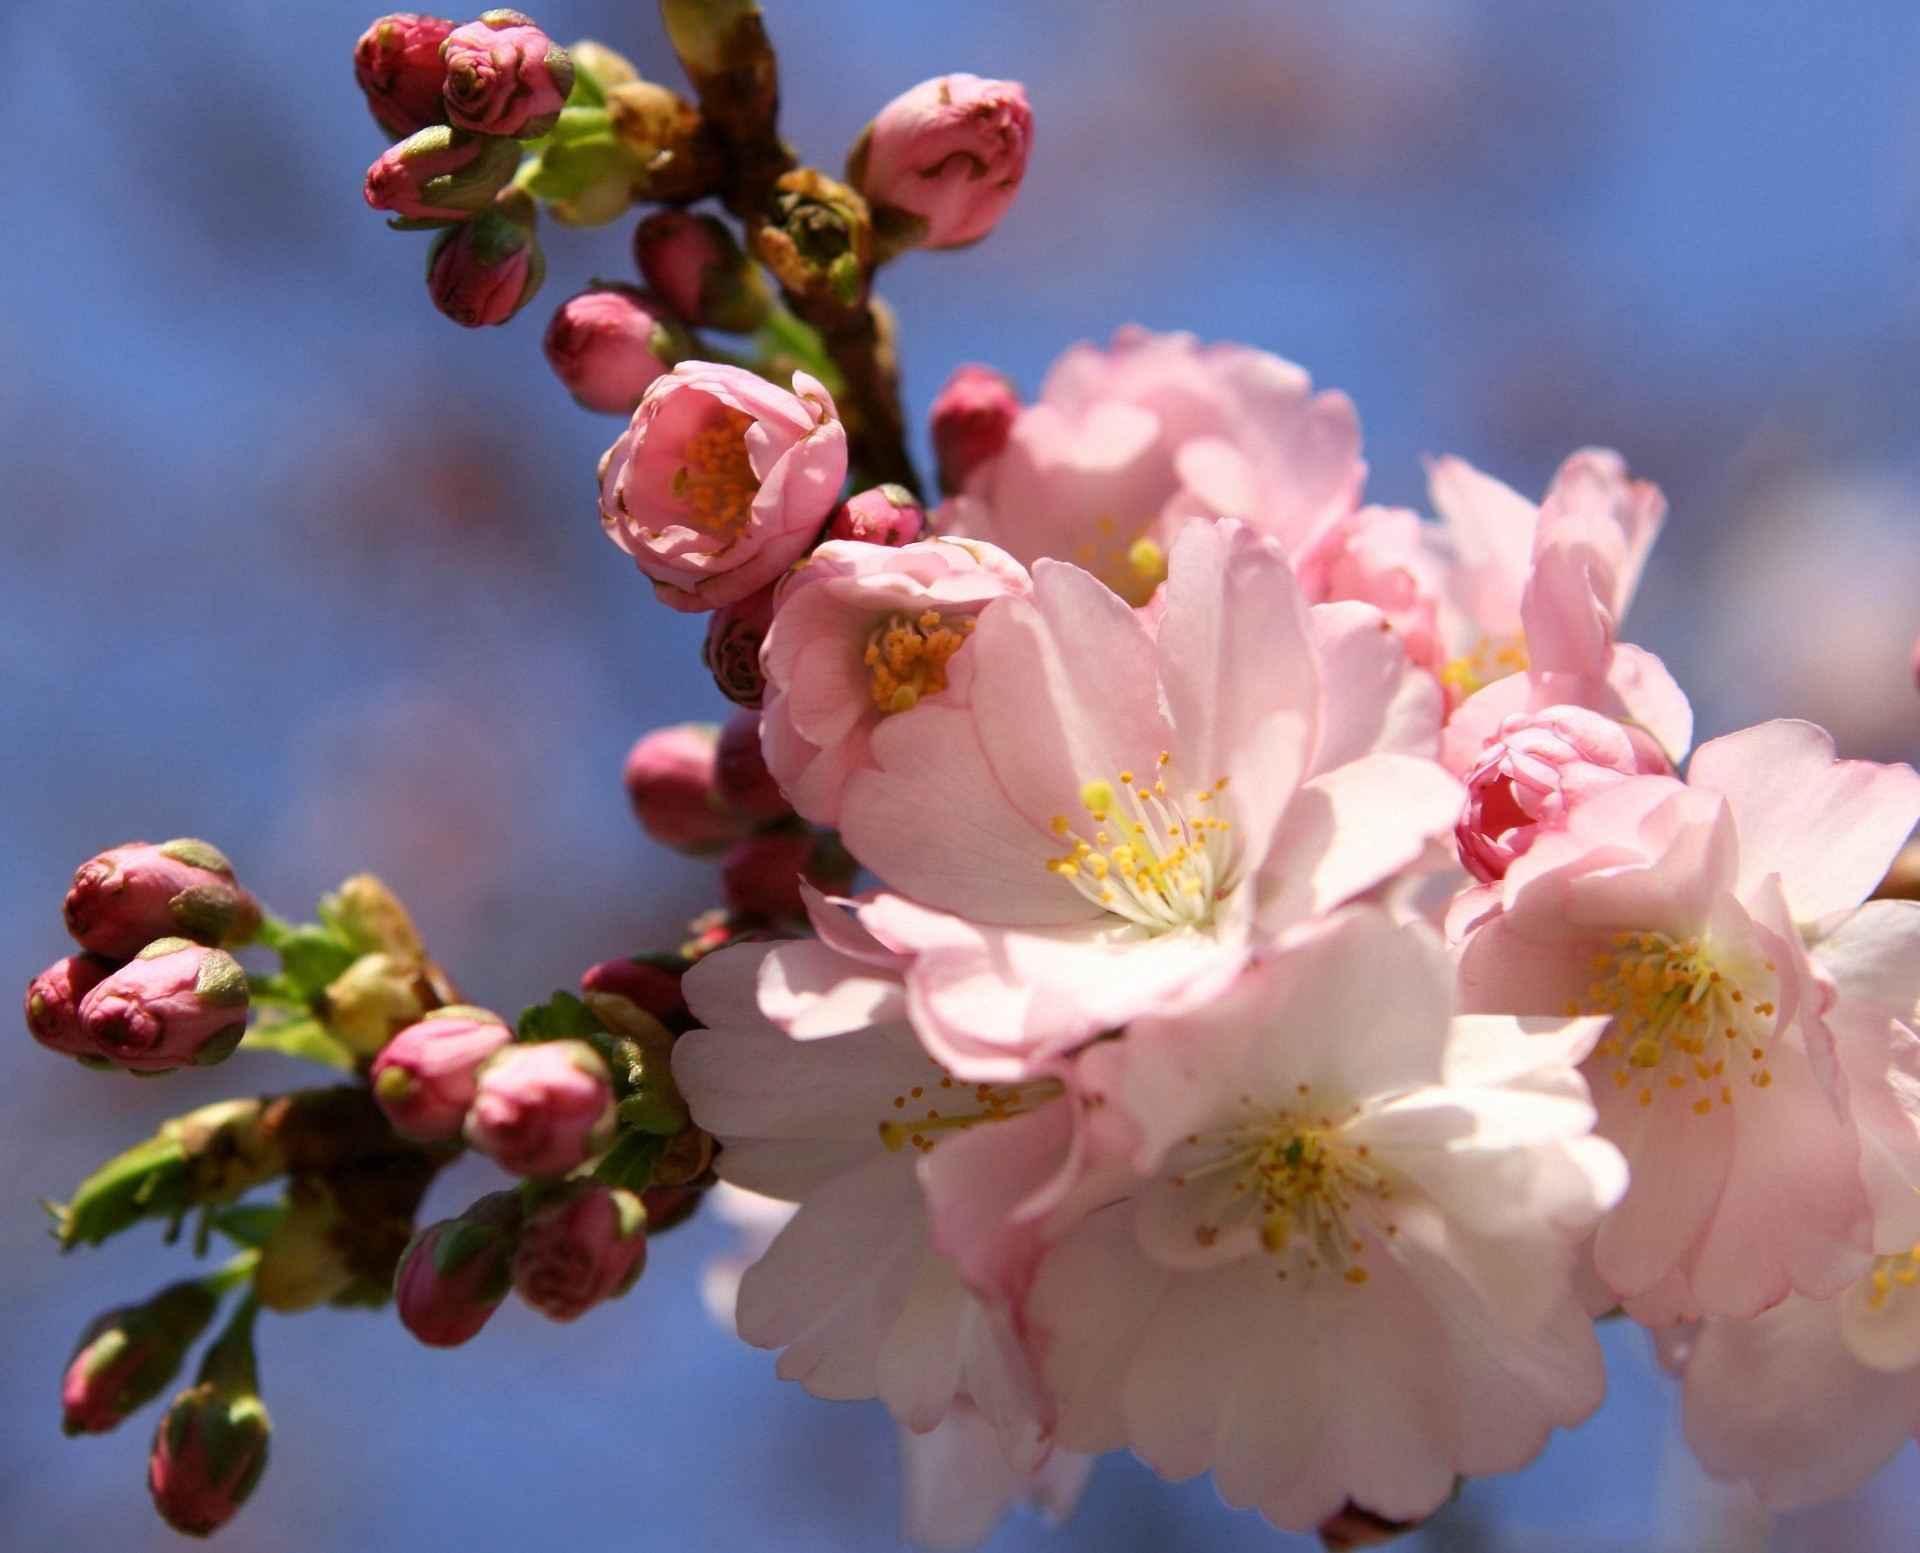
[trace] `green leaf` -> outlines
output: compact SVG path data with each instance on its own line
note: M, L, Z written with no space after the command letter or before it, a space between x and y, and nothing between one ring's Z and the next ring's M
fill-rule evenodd
M658 1136L629 1132L621 1138L594 1171L594 1179L608 1186L624 1188L637 1194L645 1191L651 1181L653 1172L665 1150L668 1139Z
M521 1013L517 1026L520 1039L527 1042L540 1042L570 1038L593 1040L606 1035L606 1027L580 999L562 990L553 994L546 1004L531 1006Z
M213 1228L242 1247L256 1249L262 1247L286 1214L285 1203L235 1205L213 1214L211 1220Z
M50 1207L58 1222L57 1235L63 1248L99 1244L145 1217L177 1215L191 1205L192 1168L179 1141L163 1134L148 1140L102 1165L82 1182L67 1205Z
M315 999L359 956L337 933L319 925L307 924L291 930L278 947L285 977L307 1000Z
M353 1072L356 1065L354 1054L331 1035L317 1019L310 1017L297 1017L258 1024L249 1030L241 1043L242 1049L273 1051L342 1072Z

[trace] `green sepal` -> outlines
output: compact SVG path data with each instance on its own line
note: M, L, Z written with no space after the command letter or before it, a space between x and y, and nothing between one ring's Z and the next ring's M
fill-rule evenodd
M210 1222L212 1228L236 1244L249 1249L257 1249L264 1245L284 1217L286 1210L285 1203L233 1205L211 1215Z
M516 1027L520 1041L533 1043L572 1038L586 1040L598 1047L604 1044L607 1028L577 996L559 990L545 1004L530 1006L521 1013Z
M276 946L281 958L283 975L303 999L314 1000L359 957L358 952L337 930L316 924L303 924L288 931Z
M653 1173L665 1151L668 1139L660 1135L634 1132L624 1134L593 1171L593 1178L607 1186L621 1188L636 1194L644 1192L651 1183Z

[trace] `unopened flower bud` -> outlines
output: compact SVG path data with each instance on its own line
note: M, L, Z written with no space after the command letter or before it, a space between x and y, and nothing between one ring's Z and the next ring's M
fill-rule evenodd
M639 170L635 191L637 197L684 203L712 194L724 170L724 161L703 117L694 105L666 86L642 79L609 87L606 92L606 108L612 133Z
M646 283L680 314L697 327L749 334L766 322L772 298L761 270L748 259L725 223L716 217L670 208L657 211L641 222L634 235L635 262Z
M1540 834L1564 825L1569 808L1583 797L1637 773L1636 747L1621 726L1603 715L1579 707L1561 706L1507 718L1466 778L1468 797L1455 831L1461 862L1482 884L1499 880Z
M703 660L722 694L744 708L759 709L765 688L765 676L760 665L760 647L773 619L775 587L771 586L755 594L713 612L703 647Z
M930 427L941 488L950 495L961 490L972 472L1004 450L1021 407L1019 393L1007 378L988 367L967 363L956 369L935 399L930 411Z
M229 1056L244 1034L250 998L245 973L229 954L179 938L162 938L148 945L130 963L100 981L81 999L80 1026L99 1054L127 1071L155 1074L184 1066L210 1066Z
M658 1235L685 1222L698 1210L704 1193L702 1188L675 1185L649 1187L642 1194L642 1202L647 1214L647 1227L649 1235Z
M448 19L411 13L395 13L376 20L361 37L354 52L355 76L376 122L389 136L400 138L445 120L441 46L456 25Z
M529 197L516 192L503 195L485 212L438 235L428 254L427 279L430 296L437 310L466 328L506 324L537 292L545 276L545 259L535 231L536 207Z
M925 513L919 501L904 486L884 484L858 493L838 510L827 532L828 540L850 540L896 548L913 542L921 537L925 526Z
M746 831L750 821L730 807L720 795L716 783L718 729L712 725L688 723L655 730L635 742L626 759L622 778L635 814L647 834L658 843L695 857L717 854Z
M106 1312L87 1327L65 1374L62 1387L63 1429L69 1435L107 1433L164 1389L178 1373L186 1352L215 1314L218 1298L206 1284L196 1280L171 1285L143 1304Z
M516 1193L506 1192L483 1197L458 1218L431 1225L417 1235L402 1258L395 1279L395 1309L404 1326L415 1338L431 1347L453 1347L466 1343L482 1329L511 1288L513 1255L522 1219L521 1203Z
M863 133L849 158L848 176L872 204L882 259L907 247L948 248L978 241L994 228L1018 193L1031 149L1033 119L1023 88L1017 83L956 74L927 81L889 102Z
M112 959L128 959L155 938L176 936L211 945L241 943L257 930L261 915L251 896L237 885L230 863L218 850L204 842L180 839L157 845L134 843L108 850L80 866L64 902L64 915L69 932L83 948Z
M639 1196L590 1181L570 1183L562 1195L532 1211L511 1264L514 1290L525 1303L556 1322L573 1321L597 1304L628 1292L645 1266L647 1217Z
M35 978L28 988L25 1000L26 1021L31 1035L45 1047L69 1056L99 1059L101 1055L81 1024L79 1007L86 994L116 968L110 961L87 953L62 959Z
M761 717L757 711L744 710L735 714L723 728L716 752L715 785L723 801L734 811L760 819L779 819L794 812L769 771L761 746Z
M795 825L762 830L739 841L728 852L722 862L722 890L727 909L736 916L781 921L805 921L807 913L801 886L804 881L829 894L843 893L852 884L853 863L837 845L827 845L805 826Z
M854 189L824 176L815 169L802 168L783 175L777 184L769 222L754 231L755 254L790 291L818 298L830 298L844 308L855 308L863 299L872 262L872 233L868 205Z
M568 1039L506 1048L491 1060L480 1072L476 1097L465 1121L467 1142L513 1174L536 1177L564 1174L605 1149L611 1140L616 1120L610 1074L602 1057L584 1040Z
M376 1102L398 1132L420 1141L451 1142L459 1137L465 1116L475 1097L480 1066L513 1040L513 1032L499 1017L479 1008L457 1006L437 1010L430 1018L402 1029L373 1062L369 1077Z
M266 1465L271 1423L258 1394L252 1346L252 1325L257 1306L251 1299L205 1357L198 1384L174 1398L157 1431L149 1464L149 1485L157 1510L170 1526L189 1535L206 1536L226 1522L253 1491Z
M323 991L320 1018L329 1033L359 1056L376 1056L399 1030L421 1018L429 1006L422 994L420 963L381 951L360 956Z
M609 960L591 967L581 978L582 992L624 998L671 1030L687 1029L691 1016L680 984L688 963L678 955L655 953Z
M432 125L389 147L368 171L365 188L366 202L375 209L390 212L405 222L423 225L458 223L488 208L513 177L522 153L518 142L507 138L475 134L445 125Z
M532 19L513 10L491 10L453 31L440 50L445 70L444 95L448 119L457 126L477 132L531 140L551 131L572 88L575 69L567 51L554 43Z
M544 341L545 356L558 377L585 409L630 416L649 385L695 348L690 335L669 310L640 289L618 284L598 284L564 302L552 317Z

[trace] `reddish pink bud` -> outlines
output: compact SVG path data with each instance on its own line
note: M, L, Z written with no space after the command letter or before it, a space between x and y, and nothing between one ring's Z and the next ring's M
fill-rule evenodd
M554 314L545 336L544 351L555 373L583 407L597 412L631 415L647 388L692 348L685 330L660 303L634 287L600 284L569 299Z
M609 960L591 968L581 977L582 992L610 994L626 999L674 1030L687 1028L691 1017L680 984L688 963L680 956L661 954Z
M213 1317L218 1297L198 1280L172 1285L144 1304L107 1312L88 1326L62 1380L63 1431L70 1435L107 1433L165 1388L178 1372L186 1351Z
M910 491L899 485L885 484L859 493L841 506L828 529L827 540L849 540L897 548L921 538L925 525L925 511Z
M358 42L354 55L355 76L376 121L388 135L399 138L446 119L441 91L444 74L440 56L441 46L455 26L451 20L411 13L395 13L376 20Z
M163 1072L186 1066L209 1066L229 1056L245 1032L249 998L245 973L229 954L178 938L164 938L146 946L135 959L94 986L82 999L79 1012L82 1029L100 1055L125 1070L143 1073Z
M34 1038L49 1049L70 1056L99 1059L101 1054L81 1025L79 1006L88 992L115 969L111 961L85 954L63 959L40 974L30 985L25 998L26 1023Z
M931 405L930 420L940 485L949 495L960 491L973 471L1004 450L1021 407L1018 391L1004 376L988 367L967 363L956 369Z
M545 260L534 230L536 214L532 200L515 192L499 198L490 209L438 236L429 252L428 288L435 307L464 327L498 326L507 322L536 294L545 276Z
M844 893L851 885L854 871L851 859L837 846L799 825L760 831L735 844L722 861L723 898L729 912L741 917L804 922L808 913L800 887L803 879L829 895Z
M453 124L476 132L528 140L547 134L554 126L572 88L574 69L570 56L525 15L512 10L492 10L451 32L440 51L445 70L444 95L447 115Z
M722 694L744 708L760 708L766 680L760 661L760 648L773 618L775 587L770 587L712 613L703 648L703 660Z
M649 286L679 315L697 326L748 334L764 323L772 301L761 271L746 257L725 223L715 217L666 207L645 218L636 230L633 243L636 265Z
M270 1438L270 1419L257 1393L251 1339L252 1318L257 1307L250 1302L236 1321L209 1351L196 1385L175 1398L158 1427L149 1464L149 1485L157 1510L170 1526L189 1535L206 1536L227 1522L252 1492L265 1468Z
M993 229L1016 197L1031 149L1033 119L1021 85L957 73L922 83L889 103L863 133L849 160L848 175L874 208L875 230L893 250L912 246L947 248L977 241Z
M590 1182L571 1183L565 1195L532 1212L512 1264L513 1288L523 1301L555 1322L573 1321L600 1302L626 1294L643 1270L646 1250L646 1214L640 1199L631 1192Z
M1483 884L1502 878L1514 860L1526 852L1540 833L1563 826L1570 806L1585 796L1635 774L1639 769L1633 742L1619 724L1601 714L1569 705L1508 717L1467 776L1468 799L1455 831L1462 864Z
M683 1186L655 1186L647 1188L641 1195L642 1203L646 1211L648 1234L658 1235L686 1221L698 1208L704 1193L701 1189Z
M576 1168L610 1143L616 1120L610 1074L603 1059L584 1041L570 1039L510 1047L497 1055L481 1070L476 1097L466 1119L466 1141L509 1172L526 1177L554 1176Z
M259 927L259 908L237 884L227 858L207 843L180 838L160 845L133 843L105 851L81 866L64 901L64 915L69 932L83 948L112 959L126 960L155 938L176 936L211 945L243 942Z
M437 1010L432 1017L401 1029L379 1054L369 1070L374 1097L389 1121L402 1134L422 1141L449 1142L459 1138L466 1114L475 1097L479 1067L513 1040L513 1033L498 1017L482 1009L460 1006Z
M432 1224L415 1237L400 1261L395 1278L395 1307L401 1322L416 1339L432 1347L453 1347L466 1343L482 1329L511 1287L511 1266L523 1214L516 1193L495 1193L476 1202L460 1218Z
M709 724L684 724L653 731L636 742L625 761L623 780L635 813L649 836L660 844L696 856L715 854L743 834L749 825L745 817L732 810L718 791L716 780L718 730Z
M760 819L778 819L794 812L769 771L761 748L759 712L742 710L731 718L722 731L716 753L715 784L722 799L735 811Z
M373 209L391 212L403 220L421 224L461 222L488 207L513 176L522 154L518 143L509 139L473 134L443 125L432 125L389 147L367 172L364 197Z

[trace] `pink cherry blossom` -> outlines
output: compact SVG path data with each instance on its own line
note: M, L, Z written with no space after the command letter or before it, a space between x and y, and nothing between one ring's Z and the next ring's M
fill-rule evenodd
M851 775L840 817L848 849L894 891L862 907L862 922L891 947L915 957L908 981L921 1037L947 1067L972 1079L999 1081L1158 1007L1211 994L1233 978L1261 935L1325 912L1412 865L1457 816L1462 790L1429 758L1439 712L1432 680L1412 669L1378 613L1353 604L1310 615L1280 552L1242 525L1195 522L1177 540L1158 633L1086 571L1051 561L1037 565L1032 599L1006 598L984 611L969 647L969 705L928 704L873 731L870 769Z
M605 1062L588 1043L574 1038L506 1047L482 1068L464 1131L467 1142L508 1171L526 1178L568 1173L608 1146L614 1132L615 1116L611 1080Z
M938 696L942 705L965 705L964 687L949 688L964 663L963 650L981 612L998 598L1027 595L1032 586L1024 569L994 546L970 541L931 539L896 548L848 541L823 544L783 582L761 658L768 680L762 715L762 745L771 773L799 812L820 824L835 825L849 776L872 765L869 750L876 729Z
M656 594L678 610L699 611L735 602L765 587L805 554L838 503L847 468L846 436L827 389L803 372L794 374L792 394L741 368L688 360L654 381L642 399L630 426L601 460L601 515L607 534L654 581Z
M1025 1505L1038 1512L1049 1525L1057 1525L1072 1513L1085 1490L1093 1459L1055 1449L1036 1467L1025 1471L1010 1464L994 1430L970 1399L962 1398L932 1430L917 1434L902 1427L898 1435L905 1532L913 1546L936 1553L973 1548L986 1539L1015 1508Z
M1418 1520L1451 1495L1457 1477L1515 1470L1539 1452L1553 1427L1576 1424L1598 1404L1605 1384L1593 1329L1572 1295L1573 1246L1625 1186L1621 1156L1591 1133L1595 1113L1577 1069L1602 1021L1451 1017L1451 971L1436 937L1356 907L1299 932L1207 1007L1141 1022L1084 1054L1085 1082L1138 1124L1134 1186L1057 1237L1041 1257L1027 1311L1046 1381L1060 1397L1059 1443L1079 1452L1127 1447L1176 1480L1211 1470L1221 1496L1291 1529L1310 1530L1351 1502L1392 1520Z

